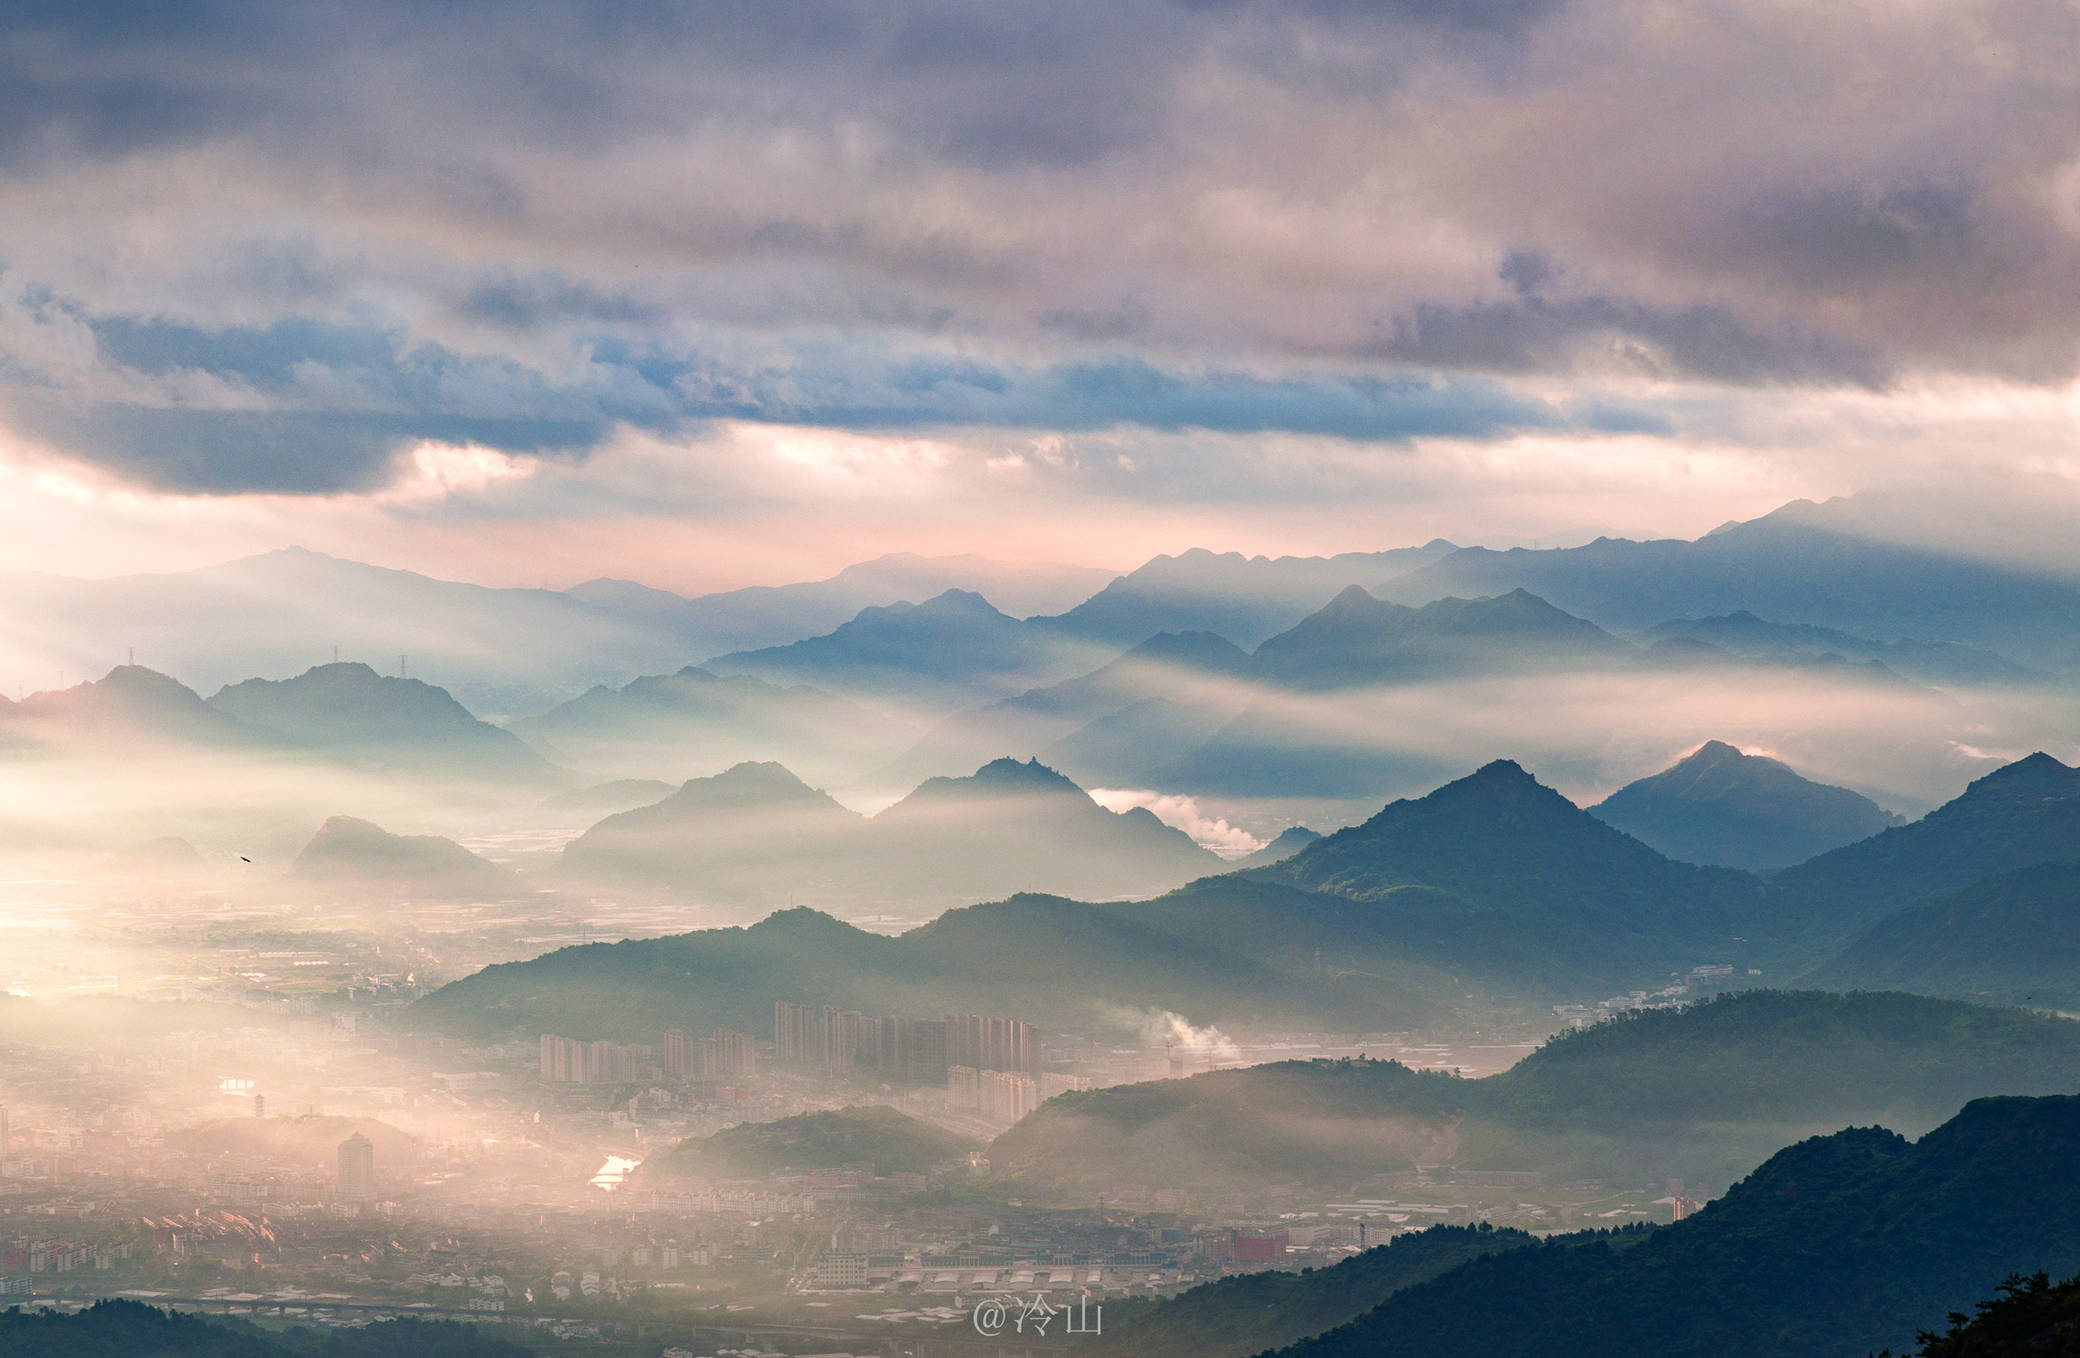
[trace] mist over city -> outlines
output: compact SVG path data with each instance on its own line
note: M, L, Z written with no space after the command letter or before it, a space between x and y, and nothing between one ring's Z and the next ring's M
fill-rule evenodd
M1658 7L1607 0L1070 4L30 4L0 13L0 1354L55 1358L1967 1358L2069 1354L2080 1334L2080 282L2080 15L2056 5Z

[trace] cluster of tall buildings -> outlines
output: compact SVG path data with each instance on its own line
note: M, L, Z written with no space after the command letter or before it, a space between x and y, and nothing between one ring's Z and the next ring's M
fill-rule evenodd
M653 1047L602 1041L586 1041L545 1033L540 1036L539 1076L543 1082L578 1084L623 1084L665 1077L676 1079L746 1078L757 1074L757 1040L752 1034L717 1027L700 1040L679 1029L665 1032L661 1069Z
M947 1082L947 1107L949 1112L969 1113L986 1120L1006 1124L1014 1123L1038 1107L1041 1100L1038 1079L1025 1073L958 1065L949 1067Z
M657 1065L657 1048L614 1042L588 1042L547 1034L541 1035L541 1076L546 1083L632 1083L665 1075L671 1079L739 1079L759 1072L759 1040L730 1027L718 1027L701 1039L673 1027L664 1038L664 1065Z
M1023 1074L1037 1082L1042 1072L1041 1045L1038 1030L1022 1020L978 1015L947 1015L944 1020L948 1066L969 1066L979 1070Z
M950 1109L975 1112L986 1118L1014 1121L1037 1105L1042 1053L1039 1031L1023 1020L996 1016L951 1013L938 1019L870 1017L832 1005L816 1006L781 1002L775 1005L775 1060L783 1066L818 1071L838 1079L868 1071L897 1084L947 1084Z
M756 1074L756 1039L750 1034L723 1028L715 1028L708 1037L696 1040L683 1031L671 1030L665 1033L663 1066L666 1075L675 1079L711 1079L750 1077Z
M641 1047L604 1041L583 1041L545 1033L540 1036L540 1079L552 1083L602 1084L628 1083L638 1079L649 1054Z
M865 1071L895 1083L936 1084L943 1081L949 1064L948 1033L952 1018L942 1020L867 1016L832 1005L818 1006L778 1002L775 1007L775 1061L793 1069L819 1071L834 1078L846 1078Z

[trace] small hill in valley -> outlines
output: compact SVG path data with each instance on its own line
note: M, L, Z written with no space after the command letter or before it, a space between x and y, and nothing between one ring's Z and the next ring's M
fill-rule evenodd
M744 1123L709 1136L684 1140L642 1164L639 1175L646 1181L687 1177L718 1179L758 1178L781 1172L867 1167L880 1177L902 1172L920 1172L963 1155L973 1147L971 1141L885 1105L864 1105L794 1116L767 1123Z
M1880 1120L1912 1130L1926 1129L1970 1098L1995 1093L2042 1094L2080 1086L2080 1022L1902 994L1750 991L1676 1009L1645 1011L1557 1038L1507 1071L1475 1081L1380 1061L1290 1062L1058 1096L999 1138L989 1152L996 1171L1042 1190L1085 1196L1119 1181L1217 1192L1294 1181L1340 1191L1422 1164L1493 1170L1534 1170L1559 1178L1676 1177L1722 1183L1750 1169L1779 1145L1826 1128Z
M1667 857L1691 863L1759 870L1783 868L1869 837L1901 823L1901 819L1852 790L1809 781L1777 759L1748 754L1714 739L1662 772L1629 784L1589 810L1591 814L1644 842Z
M1234 867L1238 870L1270 866L1285 861L1322 838L1321 834L1304 826L1293 826L1283 831L1262 848L1235 862Z
M373 1144L379 1168L387 1172L414 1164L421 1145L417 1138L377 1119L322 1115L291 1117L237 1117L216 1120L168 1134L168 1140L190 1154L257 1160L309 1170L331 1170L336 1164L338 1146L352 1135L361 1134Z
M368 821L342 815L327 820L292 862L291 875L311 884L345 886L385 885L402 890L445 894L487 892L511 888L511 874L449 839L433 835L400 836Z

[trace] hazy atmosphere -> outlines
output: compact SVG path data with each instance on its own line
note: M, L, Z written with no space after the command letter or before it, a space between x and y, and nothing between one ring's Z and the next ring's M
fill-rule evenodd
M2041 4L1663 6L1583 0L1344 3L372 4L16 4L0 15L0 1354L376 1358L1204 1358L2023 1355L2080 1322L2080 483L2080 10Z

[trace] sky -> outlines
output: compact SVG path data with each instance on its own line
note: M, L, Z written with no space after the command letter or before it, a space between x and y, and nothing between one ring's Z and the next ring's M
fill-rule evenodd
M2080 10L2041 3L1625 3L1618 0L773 4L21 4L0 21L0 568L90 575L192 567L289 543L486 583L563 585L605 573L687 590L810 577L885 551L972 552L1128 568L1158 551L1332 552L1449 539L1497 544L1696 534L1794 499L1851 495L1994 552L2064 536L2080 483Z

